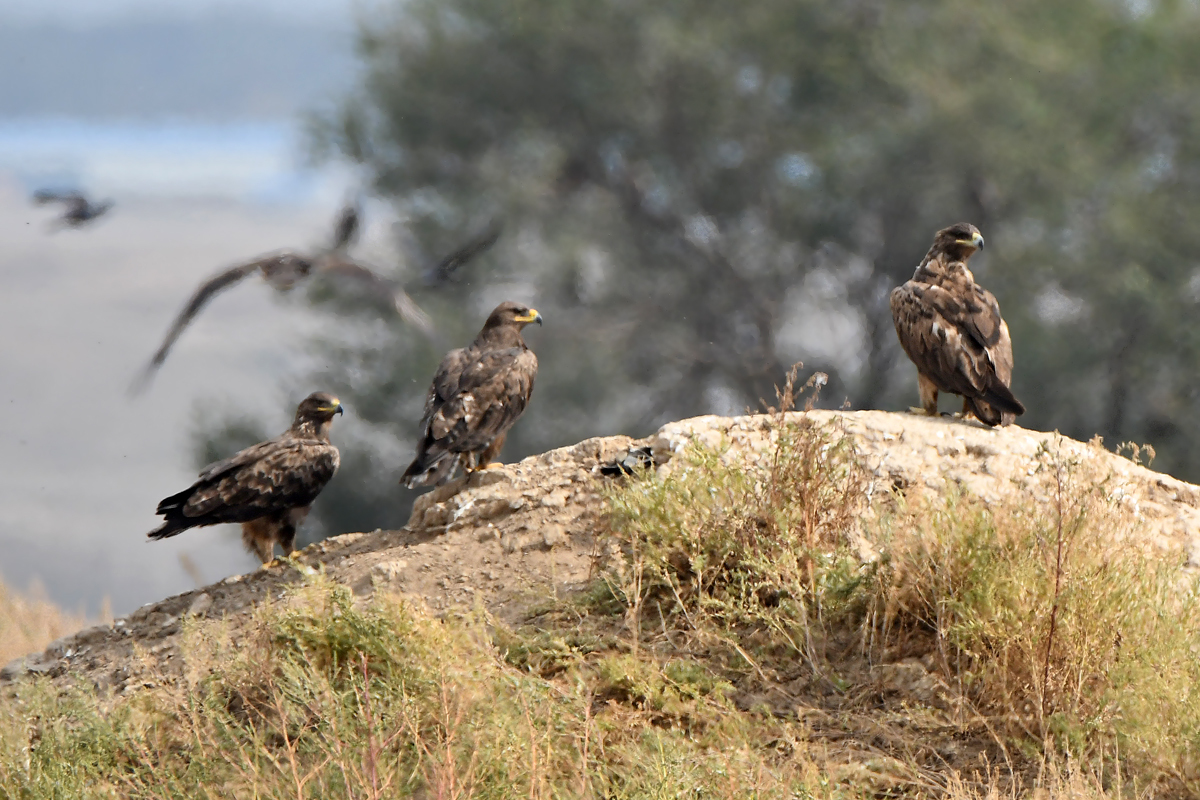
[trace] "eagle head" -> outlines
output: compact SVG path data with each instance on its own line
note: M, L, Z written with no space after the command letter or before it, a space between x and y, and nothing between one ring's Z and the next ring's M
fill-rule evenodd
M327 392L315 392L303 400L297 408L296 417L296 423L308 421L322 423L331 420L334 415L344 414L344 409L337 397Z
M939 253L945 253L955 260L966 260L978 250L984 248L984 238L978 229L973 224L961 222L941 230L935 235L934 250Z
M484 326L485 330L505 326L516 326L518 330L531 323L542 324L542 316L535 310L526 305L510 301L506 301L497 306L492 312Z

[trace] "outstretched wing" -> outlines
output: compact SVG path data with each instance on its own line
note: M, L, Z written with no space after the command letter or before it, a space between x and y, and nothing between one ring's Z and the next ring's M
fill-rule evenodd
M895 327L902 346L921 374L932 380L940 390L987 401L1002 411L1018 414L1025 410L998 375L991 351L999 343L1003 323L993 297L989 304L985 298L951 291L941 286L911 280L891 292L890 301Z
M428 271L426 282L437 286L448 281L456 271L468 262L489 249L498 241L502 231L502 224L498 222L493 222L487 228L441 259Z
M342 251L353 243L359 231L361 213L358 203L348 203L340 212L335 224L334 237L332 251Z
M400 317L427 336L434 336L434 326L430 318L397 283L382 277L368 267L344 257L334 254L327 254L317 261L316 271L356 281L373 294L382 298L388 302Z
M157 370L164 362L170 350L183 331L214 296L237 283L277 257L273 255L230 268L213 276L200 285L174 320L164 340L145 368L130 388L133 393L139 393L147 387Z
M33 199L37 205L43 205L54 202L60 202L77 203L81 201L86 202L84 197L79 191L60 191L45 189L35 191L33 195Z
M298 439L285 435L249 448L226 460L206 468L198 481L186 490L163 500L156 511L167 519L159 528L149 534L153 538L166 538L188 528L227 522L243 522L309 505L337 471L340 460L337 448L325 442Z

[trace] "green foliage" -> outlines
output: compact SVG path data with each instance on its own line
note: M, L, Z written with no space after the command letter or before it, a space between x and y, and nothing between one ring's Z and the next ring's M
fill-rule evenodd
M863 484L847 441L801 417L780 429L778 445L748 464L730 456L726 447L695 449L665 477L647 474L613 493L613 529L623 555L609 570L607 579L621 599L633 648L704 647L711 669L720 669L743 693L798 680L825 680L847 698L867 696L873 667L920 658L942 694L936 703L928 692L909 694L905 701L951 708L959 728L1002 737L1027 759L1091 763L1100 782L1159 796L1198 796L1200 780L1193 754L1200 743L1200 663L1200 585L1178 562L1147 550L1146 534L1111 477L1093 462L1072 461L1043 449L1035 487L991 503L961 494L888 498L867 510L861 501ZM863 562L856 540L861 522L872 519L867 526L878 555ZM663 702L631 678L627 689L648 703Z
M606 432L641 434L670 419L755 406L796 359L829 373L831 397L861 408L904 408L914 401L914 370L898 349L886 300L889 289L910 276L938 228L965 218L982 227L989 246L972 261L977 275L997 295L1011 327L1016 361L1014 390L1031 411L1021 421L1031 427L1155 444L1161 468L1192 479L1200 478L1200 428L1188 425L1200 396L1200 335L1193 333L1200 194L1200 13L1187 2L916 0L831 3L820 0L766 0L734 5L691 0L633 3L616 0L407 0L361 22L362 84L338 113L313 122L317 148L362 163L380 194L393 199L415 257L405 276L451 345L465 344L495 301L509 296L537 304L548 326L530 337L542 365L534 401L509 442L510 459ZM409 444L439 349L401 326L330 344L323 384L345 392L379 437ZM429 254L446 252L495 217L506 223L499 245L447 285L422 285ZM395 483L364 469L354 483L374 495Z
M1105 477L1052 455L1045 466L1053 473L1052 494L1026 503L984 503L964 497L916 502L898 512L871 588L872 622L885 649L913 636L936 635L943 669L951 673L975 708L993 718L998 728L1076 754L1119 752L1126 768L1148 783L1161 778L1184 781L1193 794L1200 788L1191 755L1200 742L1200 698L1192 688L1200 678L1200 604L1195 577L1184 572L1178 560L1164 561L1140 540L1137 520Z
M616 565L611 579L617 596L623 597L636 629L648 603L665 610L676 624L719 640L733 632L754 650L759 633L765 635L775 656L787 658L810 654L811 626L834 604L839 614L861 576L845 539L863 505L864 478L849 441L802 418L780 426L775 445L762 451L759 465L749 469L736 458L726 458L726 449L695 448L685 456L686 464L666 477L635 482L613 494L611 523L626 559ZM748 669L754 666L754 658L736 646Z
M317 580L279 606L261 612L261 628L236 644L218 634L192 635L187 653L190 681L166 680L131 697L105 703L86 692L60 694L48 683L26 686L17 702L0 701L0 798L134 797L442 798L676 797L702 790L730 798L811 796L806 787L818 772L809 761L772 758L726 704L697 705L723 691L700 664L678 659L660 668L653 662L605 656L592 668L579 658L556 682L506 663L481 620L434 621L397 599L383 599L358 607L347 589ZM659 730L637 717L692 716L704 712L713 739L680 730ZM506 652L539 650L540 634L502 631ZM617 698L615 687L626 687L615 714L598 697Z

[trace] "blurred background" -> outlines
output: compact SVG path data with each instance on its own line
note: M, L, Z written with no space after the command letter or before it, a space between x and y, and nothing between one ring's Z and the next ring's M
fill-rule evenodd
M255 566L232 530L203 530L147 545L156 500L187 485L202 464L285 428L297 400L316 387L339 393L349 412L334 428L344 467L315 505L306 536L403 525L413 495L395 484L410 456L428 380L444 350L467 343L493 305L506 298L535 304L547 323L526 336L542 363L533 402L506 445L506 461L603 433L646 434L673 418L760 408L794 361L829 374L822 405L901 410L917 402L915 371L898 346L886 300L889 289L911 276L937 229L964 219L981 227L988 247L971 262L977 279L997 295L1015 341L1015 392L1029 409L1020 424L1086 439L1153 444L1156 469L1200 481L1200 333L1192 322L1200 295L1200 4L1191 1L761 0L745 4L608 0L329 0L166 3L0 2L0 328L4 398L0 570L11 586L39 580L53 600L90 610L108 596L115 612ZM351 252L402 282L438 328L432 341L369 300L320 281L282 297L254 279L219 297L186 332L147 394L131 399L124 390L196 283L215 270L272 248L326 243L338 207L361 190L367 230ZM48 233L52 210L28 203L34 189L69 184L118 203L87 228ZM438 258L494 224L503 225L497 244L448 276L431 269Z

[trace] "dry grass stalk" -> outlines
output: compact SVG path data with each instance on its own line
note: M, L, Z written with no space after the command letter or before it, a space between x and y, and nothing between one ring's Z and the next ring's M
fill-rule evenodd
M0 666L24 655L42 650L52 641L81 629L88 624L85 617L67 612L45 599L41 591L35 586L32 591L22 595L0 583ZM103 616L108 618L108 612L104 611Z

